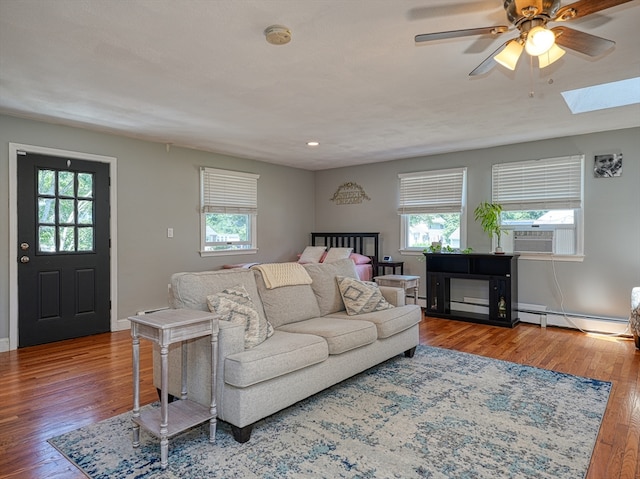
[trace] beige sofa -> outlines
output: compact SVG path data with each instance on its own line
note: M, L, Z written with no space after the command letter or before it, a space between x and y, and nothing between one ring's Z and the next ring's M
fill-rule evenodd
M255 422L396 355L403 353L412 358L419 341L420 306L404 304L404 291L398 288L380 287L384 299L397 307L353 316L347 314L336 280L337 276L357 278L355 267L350 258L332 263L303 265L312 280L312 284L299 284L268 289L260 271L240 269L174 274L171 279L170 307L207 310L207 296L242 284L252 300L259 315L270 322L275 332L265 341L249 349L244 348L244 326L220 320L216 400L218 418L231 424L234 437L239 443L248 441ZM190 398L204 405L210 404L210 339L202 338L188 344L188 393ZM181 356L178 344L169 351L170 374L169 394L180 397ZM160 383L158 350L154 354L154 384L158 387Z

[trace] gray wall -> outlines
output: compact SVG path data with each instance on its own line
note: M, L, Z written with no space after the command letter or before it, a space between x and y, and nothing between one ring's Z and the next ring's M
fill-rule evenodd
M117 157L118 294L117 317L122 320L140 310L166 306L167 286L170 275L175 272L217 269L226 263L293 260L307 242L314 225L314 174L309 171L174 147L168 153L164 145L79 129L0 115L0 256L0 339L8 338L9 310L9 212L8 188L9 184L8 153L10 142ZM254 255L240 255L202 258L199 254L199 166L207 166L259 174L258 187L259 212L258 217L258 253ZM167 227L174 228L174 239L167 238Z
M468 170L468 202L472 210L478 202L490 198L490 171L492 163L584 153L587 159L585 194L585 260L580 263L556 263L555 268L564 296L566 311L599 316L626 318L628 314L630 288L640 284L640 132L638 128L443 155L313 172L175 147L167 153L165 145L0 115L0 310L0 341L8 337L9 309L9 252L8 143L12 142L116 157L118 169L118 294L117 317L121 319L141 310L165 305L168 278L173 272L215 269L226 263L253 261L291 261L308 241L310 231L380 231L382 239L382 252L404 260L407 274L424 274L424 264L415 256L399 256L399 218L396 212L398 197L397 173L466 166ZM217 258L199 257L198 166L209 166L260 174L258 229L259 254ZM520 302L546 305L553 310L559 310L560 301L550 261L520 261ZM623 176L611 179L594 179L589 170L593 154L620 151L624 153ZM330 199L338 187L349 180L360 184L372 199L360 205L335 205ZM490 251L489 240L472 218L468 221L468 244L478 251ZM167 239L167 227L174 227L174 239Z
M491 247L488 237L473 219L472 211L478 203L491 198L491 165L495 163L578 154L584 154L586 159L585 190L585 257L583 262L555 262L555 272L563 294L565 311L578 314L620 318L628 318L631 288L640 284L640 128L636 128L493 148L328 170L316 173L316 231L377 231L381 233L381 253L405 261L405 274L422 275L421 295L425 295L424 286L425 267L419 256L399 255L400 221L397 214L398 194L398 173L460 167L468 167L468 191L467 244L477 252L489 252ZM519 302L546 305L550 310L560 311L561 297L555 285L553 264L549 261L519 260ZM622 177L608 179L594 178L591 170L594 154L620 151L624 154ZM336 205L330 199L339 186L348 181L359 183L372 200L354 205Z

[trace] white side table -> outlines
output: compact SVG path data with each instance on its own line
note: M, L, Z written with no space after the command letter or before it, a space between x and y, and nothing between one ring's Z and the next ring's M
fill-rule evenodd
M210 443L215 442L217 408L215 392L217 363L218 322L215 315L206 312L183 309L169 309L145 315L129 317L133 342L133 390L134 402L132 419L133 423L133 448L140 447L140 426L160 438L161 460L161 468L166 468L168 464L168 446L169 438L185 430L210 420ZM187 349L185 341L211 335L211 403L208 408L188 399L187 394ZM139 368L139 338L149 339L160 346L161 364L161 406L159 412L157 408L140 411L139 396L140 385ZM180 400L168 404L168 353L169 345L182 342L182 387ZM172 422L168 424L170 415Z
M405 290L413 289L414 293L414 304L417 304L419 287L420 276L404 275L384 275L375 277L374 280L378 285L383 286L397 287Z

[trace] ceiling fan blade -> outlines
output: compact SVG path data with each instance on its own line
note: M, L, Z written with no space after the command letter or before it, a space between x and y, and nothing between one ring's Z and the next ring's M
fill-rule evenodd
M581 0L559 8L553 21L564 21L582 17L619 5L629 2L633 0Z
M491 27L486 27L469 29L448 31L415 35L415 43L437 40L455 38L478 35L487 35L485 34L498 35L504 33L509 30L507 26L495 26Z
M472 71L469 74L469 76L475 76L485 74L498 64L493 58L500 53L507 45L507 44L513 40L509 40L504 43L489 56Z
M596 57L601 55L615 46L615 42L590 34L562 26L558 26L551 29L556 36L556 44L592 57Z

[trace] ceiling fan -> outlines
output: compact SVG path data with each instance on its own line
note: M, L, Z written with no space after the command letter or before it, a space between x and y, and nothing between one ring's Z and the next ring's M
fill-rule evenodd
M544 68L561 58L565 52L560 46L594 57L599 56L614 46L616 42L563 26L548 28L548 22L562 22L584 17L593 13L628 2L633 0L581 0L562 7L560 0L504 0L504 8L508 19L519 32L519 36L505 42L468 75L474 76L486 73L498 63L511 70L515 70L518 61L523 51L538 58L539 67ZM490 35L497 36L508 31L511 27L504 25L421 34L415 36L415 43L477 35Z

